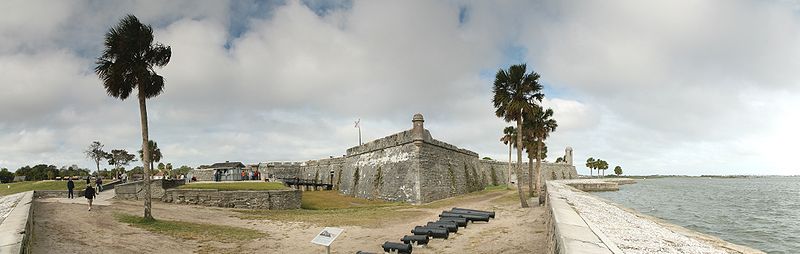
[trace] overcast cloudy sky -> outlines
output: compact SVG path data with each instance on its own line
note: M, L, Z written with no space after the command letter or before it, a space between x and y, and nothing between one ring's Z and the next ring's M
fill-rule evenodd
M104 33L128 12L154 27L156 40L172 47L172 61L159 72L167 79L164 94L148 101L151 137L161 146L165 162L193 166L228 160L249 163L279 160L304 160L340 156L359 141L353 122L360 117L366 141L410 128L413 113L423 113L433 137L502 161L507 159L507 148L499 140L503 127L509 125L493 115L491 87L495 71L523 61L542 76L547 98L544 104L553 108L560 127L549 140L551 158L560 155L566 146L573 146L578 164L590 156L602 158L632 174L800 174L800 165L794 161L800 139L800 4L796 1L448 1L56 1L0 0L0 167L12 169L40 163L94 167L81 153L95 139L110 149L139 150L141 141L137 101L109 98L93 71L95 58L100 55ZM578 170L585 175L589 171L579 164Z

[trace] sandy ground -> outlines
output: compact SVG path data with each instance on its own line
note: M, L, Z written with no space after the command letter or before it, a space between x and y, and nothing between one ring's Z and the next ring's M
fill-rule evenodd
M98 205L88 212L84 198L82 203L66 203L38 200L35 209L35 232L32 247L33 253L52 253L56 252L71 253L324 253L326 248L309 243L311 239L325 226L308 223L264 220L246 220L235 217L238 213L229 209L182 205L153 202L153 213L156 218L233 226L258 230L266 233L266 237L252 241L235 243L225 243L213 241L200 242L175 238L150 232L126 225L115 220L112 214L121 212L138 215L142 213L141 202L112 200L109 205ZM496 211L497 217L488 223L480 222L468 225L446 240L434 239L425 247L414 246L414 253L546 253L543 207L523 209L508 195L516 195L515 190L501 193L487 193L484 197L458 203L453 206ZM398 241L404 235L409 234L413 226L436 220L441 209L412 208L423 211L425 215L413 219L391 220L378 228L365 228L357 226L344 226L344 232L332 246L332 253L354 253L359 250L382 253L381 244L386 241ZM492 202L505 199L510 202Z

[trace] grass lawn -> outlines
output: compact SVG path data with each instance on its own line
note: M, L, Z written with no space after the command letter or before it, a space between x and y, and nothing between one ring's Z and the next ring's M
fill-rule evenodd
M216 225L164 220L144 220L142 217L119 213L114 216L120 222L155 233L161 234L178 238L185 239L203 241L235 242L246 241L266 237L265 233L255 230L237 227Z
M512 202L519 199L514 195L507 195L516 190L506 190L505 186L498 186L481 191L441 200L418 206L404 203L369 200L340 195L337 191L308 191L303 193L301 209L297 210L235 210L240 213L237 217L245 219L259 220L263 219L283 221L300 221L329 226L359 226L371 228L380 227L384 224L415 218L430 214L420 208L443 209L452 207L460 203L474 201L506 195L495 203L501 203Z
M216 189L222 191L249 190L278 190L289 189L281 183L271 182L224 182L218 183L191 183L180 186L179 189Z
M29 181L10 183L4 184L0 184L0 195L6 195L29 191L34 190L67 190L67 181L43 180L45 181ZM75 190L83 190L85 187L85 180L72 180L75 184Z

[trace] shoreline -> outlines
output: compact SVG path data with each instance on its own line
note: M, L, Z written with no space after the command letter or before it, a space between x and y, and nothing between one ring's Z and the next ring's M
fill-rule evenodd
M548 209L552 226L548 226L549 234L554 241L549 244L557 246L552 250L558 253L570 253L587 250L586 246L579 246L575 244L570 249L568 245L572 242L582 241L587 242L593 242L606 253L654 253L765 253L753 248L728 242L714 236L694 231L636 211L578 189L589 184L596 184L604 182L610 186L617 185L617 181L628 182L620 178L610 181L603 181L604 179L586 179L547 181ZM568 236L577 227L585 231L582 235ZM572 211L576 214L568 214Z

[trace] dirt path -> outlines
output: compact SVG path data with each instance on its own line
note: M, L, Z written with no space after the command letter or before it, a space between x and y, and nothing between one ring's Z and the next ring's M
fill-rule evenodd
M33 253L49 253L55 250L73 253L246 253L323 253L325 248L310 243L311 238L325 226L302 222L239 219L236 212L229 209L169 204L158 202L153 203L153 214L160 219L224 225L254 229L264 232L268 235L254 241L237 243L201 242L174 238L156 234L118 222L113 217L113 213L141 214L141 202L123 201L113 201L111 206L97 206L89 213L84 204L69 204L45 202L37 202L35 213L35 232L33 244ZM545 253L545 228L542 208L521 209L514 198L515 191L491 193L448 205L448 209L454 206L497 211L497 218L487 223L473 223L453 234L447 240L433 239L428 246L413 248L415 253ZM354 253L359 250L381 253L380 244L386 241L397 241L415 226L424 224L428 221L435 221L443 208L430 208L421 206L409 209L422 211L423 216L400 219L387 218L387 222L376 228L368 228L357 226L344 226L345 231L333 244L332 253Z

